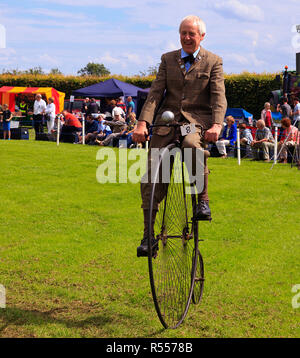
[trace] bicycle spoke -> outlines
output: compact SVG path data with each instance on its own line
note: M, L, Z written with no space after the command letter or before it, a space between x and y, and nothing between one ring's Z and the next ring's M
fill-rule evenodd
M187 312L192 296L194 281L193 279L195 271L193 257L198 242L192 235L192 239L187 239L192 233L192 223L187 221L192 217L192 201L190 195L185 195L183 179L183 169L180 155L176 155L172 167L172 173L170 182L167 188L167 192L164 198L160 204L154 225L154 237L159 238L157 255L155 258L149 255L149 268L152 292L157 312L162 323L166 327L170 327L175 328L182 322ZM159 185L154 184L152 198L155 197L155 190L160 190Z

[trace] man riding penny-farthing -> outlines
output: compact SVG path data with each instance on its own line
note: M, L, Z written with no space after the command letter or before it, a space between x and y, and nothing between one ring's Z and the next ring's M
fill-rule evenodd
M179 28L181 49L163 54L156 79L153 82L146 101L139 117L137 127L133 134L133 141L143 142L149 134L150 126L152 134L148 154L147 172L141 184L142 207L144 218L144 231L141 243L137 249L137 257L148 256L150 266L150 278L153 282L152 292L159 317L165 327L175 327L182 322L188 308L190 300L195 298L195 281L203 269L199 264L203 262L198 253L198 221L211 220L208 192L208 170L205 143L217 141L221 131L227 106L225 91L222 58L204 49L200 44L206 33L205 23L198 17L193 15L183 18ZM193 174L203 176L201 190L188 197L185 184L179 184L178 176L188 176ZM163 158L175 146L180 148L177 156L172 157L170 168L170 183L161 182ZM192 151L192 168L184 169L184 151L188 147ZM165 116L166 111L173 113L175 117L166 123ZM195 168L199 160L203 169L199 174ZM163 288L166 277L172 277L174 282L169 278L168 288ZM190 266L186 265L186 258L190 255L191 261ZM159 150L160 156L158 160L153 154ZM154 259L157 267L157 271L153 268ZM202 151L204 155L197 155L197 151ZM180 270L185 264L186 270ZM185 132L181 128L189 128ZM172 271L172 265L177 267ZM197 239L190 239L196 235Z

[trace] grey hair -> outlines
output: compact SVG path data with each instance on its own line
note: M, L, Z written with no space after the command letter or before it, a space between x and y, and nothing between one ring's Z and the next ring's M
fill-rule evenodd
M189 15L185 17L184 17L181 22L179 28L179 33L183 22L187 21L191 21L195 23L198 27L200 35L205 34L206 32L206 25L202 19L195 15Z

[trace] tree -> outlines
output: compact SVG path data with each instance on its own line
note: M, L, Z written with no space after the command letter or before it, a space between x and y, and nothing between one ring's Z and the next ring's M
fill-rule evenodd
M77 73L82 76L102 76L109 75L110 73L110 71L102 64L95 63L89 62L84 68L80 69Z
M41 66L36 66L38 67L31 68L27 70L26 69L24 73L26 74L30 74L35 75L45 74L44 71L43 71Z
M151 66L145 71L141 71L139 72L139 76L143 77L152 76L156 76L158 72L159 64L155 65L157 66Z
M17 75L25 74L23 73L25 72L17 69L12 69L10 70L6 69L2 69L2 74Z
M49 73L49 74L56 75L62 75L63 73L57 68L52 68Z

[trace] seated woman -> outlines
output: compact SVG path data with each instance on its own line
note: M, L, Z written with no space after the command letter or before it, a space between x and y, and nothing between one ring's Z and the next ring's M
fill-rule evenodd
M226 119L227 124L226 124L223 132L221 137L220 138L216 143L217 148L222 158L226 158L227 156L226 150L226 146L231 145L232 147L235 143L237 138L237 127L235 123L235 119L231 116L227 116Z
M298 128L292 125L291 124L291 120L286 117L281 120L281 125L283 129L283 133L279 142L278 143L278 152L280 156L280 158L279 162L282 163L287 163L287 161L288 147L292 147L293 146L297 143L299 143L299 137Z
M135 146L135 144L132 139L132 135L137 125L136 114L133 112L131 112L128 117L128 123L126 132L123 134L122 139L128 140L127 141L127 145L128 149L130 146L131 148Z

